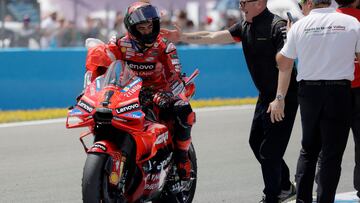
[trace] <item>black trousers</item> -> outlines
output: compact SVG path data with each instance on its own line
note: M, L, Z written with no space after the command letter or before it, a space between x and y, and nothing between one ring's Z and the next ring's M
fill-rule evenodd
M283 161L283 156L287 147L290 137L296 115L298 104L296 94L286 97L285 114L285 119L281 122L271 123L270 114L266 112L268 108L269 104L272 100L260 98L257 103L251 128L249 142L255 156L261 165L261 168L265 187L263 191L266 196L266 203L278 202L278 196L282 190L288 190L291 183L289 179L289 169L284 160Z
M357 191L360 191L360 87L356 88L352 88L352 114L352 122L351 127L355 144L355 162L354 173L354 177L353 181L354 187Z
M302 141L302 147L297 166L296 178L297 188L297 203L312 203L312 192L316 167L320 151L321 153L321 158L319 161L320 168L318 174L317 202L322 203L330 203L334 201L336 190L341 172L341 166L342 158L346 145L351 122L351 100L350 81L301 81L299 84L298 96L300 107L303 134Z

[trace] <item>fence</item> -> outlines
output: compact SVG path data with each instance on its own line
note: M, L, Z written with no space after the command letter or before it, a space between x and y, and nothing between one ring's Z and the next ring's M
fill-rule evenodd
M0 95L1 93L0 106L0 110L28 109L66 107L74 104L75 98L82 88L86 50L83 48L75 48L71 49L37 50L18 49L0 50L0 66L1 70L0 79ZM253 97L257 96L257 92L250 78L246 65L241 46L237 45L228 45L226 46L178 46L178 53L183 67L183 71L190 75L195 68L200 69L200 74L196 81L197 88L196 92L195 99L230 98Z

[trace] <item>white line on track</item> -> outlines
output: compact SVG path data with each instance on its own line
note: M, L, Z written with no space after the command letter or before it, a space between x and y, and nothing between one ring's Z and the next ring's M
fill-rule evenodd
M335 200L334 203L359 203L360 201L356 194L356 191L351 191L353 192L348 192L336 194ZM316 196L313 197L313 202L316 203ZM297 200L293 200L289 202L287 203L295 203L296 201Z
M27 126L42 125L58 123L65 123L66 119L64 118L61 118L57 119L44 120L34 121L29 121L12 123L8 123L0 124L0 128L7 128L16 127ZM220 111L237 110L254 109L255 106L253 105L242 105L240 106L229 106L219 107L215 107L199 108L193 110L196 112L207 112Z

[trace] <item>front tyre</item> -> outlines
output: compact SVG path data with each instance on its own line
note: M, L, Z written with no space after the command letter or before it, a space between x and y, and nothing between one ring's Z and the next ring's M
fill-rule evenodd
M126 202L119 197L112 195L109 189L109 185L108 176L106 172L106 165L110 159L109 155L105 154L93 153L95 154L88 154L87 157L83 172L82 185L82 198L84 203L115 202L123 203Z

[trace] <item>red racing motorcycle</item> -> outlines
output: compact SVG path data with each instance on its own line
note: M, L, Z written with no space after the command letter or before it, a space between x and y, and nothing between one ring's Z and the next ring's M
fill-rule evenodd
M69 108L66 124L67 128L87 127L90 129L80 135L80 140L87 154L82 181L82 197L84 202L112 202L125 203L130 202L141 203L150 201L154 203L191 203L195 193L197 177L197 166L195 150L192 143L189 152L192 167L190 181L180 181L173 156L174 146L172 138L173 132L171 121L164 122L159 119L159 108L152 103L152 93L142 88L142 79L138 77L127 67L123 67L121 61L114 61L103 75L98 77L90 83L91 73L87 72L85 76L84 94L79 97L76 105ZM181 94L190 99L195 92L194 78L200 73L196 69L190 77L184 77L184 89ZM87 144L84 138L93 134L93 140L91 145Z

